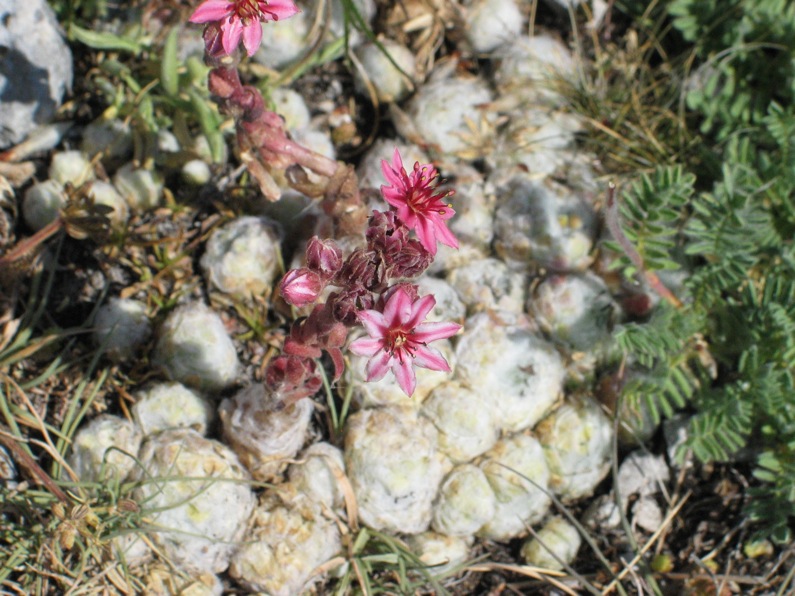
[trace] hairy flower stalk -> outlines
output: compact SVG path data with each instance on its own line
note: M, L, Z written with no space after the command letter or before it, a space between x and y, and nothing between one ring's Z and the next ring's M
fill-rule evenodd
M385 213L373 211L365 236L367 243L365 248L356 249L342 261L340 248L331 240L322 241L315 237L309 242L305 267L287 272L280 285L281 294L287 302L298 307L308 306L329 285L340 289L330 294L325 303L316 305L309 316L295 324L285 344L285 352L295 357L316 358L326 351L334 362L336 379L343 371L341 348L351 327L362 324L369 336L352 342L349 347L352 353L370 358L367 368L368 381L380 380L391 369L401 389L410 397L416 386L414 366L449 372L449 366L437 349L428 346L429 342L454 336L461 327L453 323L425 323L424 319L436 303L433 296L418 297L416 286L406 282L421 274L434 259L429 246L436 248L436 239L452 246L458 243L445 225L446 218L425 214L419 207L436 204L445 195L437 193L433 184L436 168L415 164L416 177L409 177L402 168L402 161L397 150L392 164L399 164L404 177L400 193L393 187L382 187L382 194L390 194L392 209ZM411 228L400 212L414 214L408 221L415 224L424 218L431 223L415 225L418 239L410 238ZM434 173L431 179L424 179L422 172Z
M335 241L312 238L306 250L306 266L287 272L280 284L281 294L287 303L302 309L314 304L309 315L294 322L284 345L284 353L270 361L264 379L282 409L319 391L323 382L316 360L326 353L333 363L335 381L344 370L343 352L349 329L362 324L370 337L354 340L349 349L355 354L369 356L368 380L379 380L391 369L404 393L410 396L416 387L414 365L440 371L451 370L442 355L427 343L453 336L461 327L453 323L424 323L424 318L436 303L433 296L418 297L416 286L407 283L428 268L437 251L437 241L457 249L458 242L445 223L456 213L444 199L453 193L437 191L438 173L434 165L416 163L411 173L406 172L397 148L390 163L384 160L382 168L388 184L381 187L381 193L391 208L387 213L375 212L368 219L352 169L302 147L289 138L279 115L267 110L259 90L242 84L236 65L236 51L241 42L250 57L261 45L262 23L287 18L299 12L292 0L206 0L195 11L189 21L205 24L204 37L207 63L213 66L208 84L222 111L235 117L240 156L268 200L277 200L281 193L270 172L281 171L289 183L310 196L323 196L322 208L333 221L335 233L340 236L365 232L367 245L344 257ZM326 178L320 185L309 181L302 167ZM335 288L323 303L316 303L328 286Z

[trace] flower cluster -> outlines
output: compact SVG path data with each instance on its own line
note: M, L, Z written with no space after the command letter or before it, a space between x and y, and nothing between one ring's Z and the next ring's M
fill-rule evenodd
M314 304L308 316L293 323L282 354L270 362L265 375L266 384L279 396L283 407L317 392L322 384L317 359L326 352L333 362L335 379L340 377L344 368L343 352L350 327L362 324L370 337L356 340L348 347L353 353L370 358L367 368L368 380L380 380L390 369L406 394L411 395L417 385L413 366L449 372L449 366L439 351L428 346L431 341L452 337L461 327L455 323L424 323L436 300L431 296L418 297L417 287L408 282L428 268L437 251L437 241L457 249L458 242L445 223L456 213L444 200L452 193L437 191L438 173L433 165L416 163L410 173L406 171L397 148L391 162L382 161L382 169L388 184L381 187L382 195L391 208L387 213L373 212L366 230L366 247L355 250L345 258L335 241L312 238L306 250L306 266L287 272L280 285L281 294L290 305L303 308ZM204 36L207 62L215 67L209 75L209 87L223 112L235 116L240 153L247 156L246 165L267 198L275 201L280 193L270 173L274 169L284 172L297 165L327 178L323 207L340 230L359 231L367 219L355 179L348 168L305 149L288 138L278 115L267 110L262 96L255 88L243 85L235 66L237 49L241 41L249 57L255 53L261 44L263 23L293 16L299 11L292 0L205 0L190 17L191 22L205 24ZM332 289L323 303L317 302L328 287Z
M381 166L391 186L382 186L381 193L393 208L385 213L373 211L366 234L366 247L357 249L343 260L341 251L334 241L312 238L307 247L305 267L288 271L280 285L281 294L289 304L300 308L315 303L328 286L336 288L322 304L315 305L308 317L295 323L285 344L285 354L271 364L281 371L287 359L317 358L324 350L333 360L337 379L343 371L342 349L350 327L361 323L369 336L352 342L348 348L355 354L370 357L367 368L368 381L379 380L391 369L404 393L410 396L417 385L413 366L448 372L450 367L437 349L427 346L431 341L452 337L461 327L454 323L425 323L424 319L436 303L433 296L418 297L417 287L407 281L421 274L432 262L439 241L455 247L458 243L444 222L455 212L441 200L450 194L435 191L436 171L433 166L416 164L410 176L403 167L401 157L396 149L391 165L385 160ZM305 364L301 387L315 383L312 377L316 372ZM412 229L416 231L418 239L409 238ZM301 394L300 382L294 390Z
M291 0L206 0L194 12L190 18L190 22L208 24L204 33L207 54L213 57L233 54L242 40L248 56L252 56L260 46L262 38L262 23L291 17L300 11Z

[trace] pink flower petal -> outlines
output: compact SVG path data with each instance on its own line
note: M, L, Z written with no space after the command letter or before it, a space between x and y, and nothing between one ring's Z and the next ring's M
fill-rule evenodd
M398 359L394 359L392 366L392 370L401 389L410 397L411 397L416 387L416 376L412 365L411 358L405 358L402 362Z
M258 3L261 11L265 14L270 14L273 20L287 19L301 11L291 0L271 0L268 2L259 1Z
M370 357L375 355L379 351L384 349L384 343L382 339L378 338L371 338L361 338L354 341L349 345L349 350L355 354L361 356L366 356Z
M446 372L450 372L450 366L439 350L425 346L419 346L415 352L414 365L431 370Z
M461 329L461 325L450 322L430 322L419 325L414 331L411 338L414 342L421 343L427 343L442 339L446 339L453 336Z
M226 53L231 54L235 51L239 44L243 33L243 25L239 19L232 19L228 22L226 22L221 25L222 33L222 44Z
M436 303L436 301L433 295L425 295L414 302L411 315L405 324L407 328L414 329L425 319L428 313L432 310Z
M193 23L204 23L218 21L223 19L232 13L234 7L233 3L226 0L206 0L195 10L188 20Z
M416 231L418 239L423 246L431 255L435 255L437 252L437 244L434 230L435 230L433 222L427 218L417 218L417 224Z
M381 351L369 360L367 366L367 382L377 381L383 378L393 364L393 361L398 362L387 351Z
M397 326L401 326L410 318L412 310L412 299L402 287L397 289L387 301L384 308L384 319L388 328L393 328Z
M387 333L389 326L385 320L384 314L375 310L364 310L357 313L359 319L368 334L372 337L381 338Z
M440 242L446 245L457 249L459 246L458 240L444 223L443 221L440 221L434 228L436 239ZM453 210L448 208L447 211L451 211Z
M260 46L262 38L262 24L258 21L254 21L243 28L243 44L249 57L255 54Z

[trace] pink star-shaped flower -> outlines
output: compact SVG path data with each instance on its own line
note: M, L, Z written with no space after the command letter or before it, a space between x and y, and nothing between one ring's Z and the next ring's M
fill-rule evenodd
M261 23L290 17L300 11L292 0L206 0L195 11L189 20L194 23L218 23L221 30L221 43L225 53L230 54L235 50L242 39L248 55L252 56L260 46L262 37Z
M433 370L449 372L450 368L446 360L437 349L428 347L426 343L451 337L462 327L458 324L447 322L434 322L422 323L436 302L432 294L414 300L403 287L398 287L384 304L383 312L376 310L363 310L358 313L358 317L370 337L358 339L351 343L349 348L354 354L370 357L367 366L367 382L380 380L391 369L401 389L410 397L413 393L417 384L413 365Z
M451 206L443 201L452 192L436 192L435 183L438 173L434 165L415 162L413 170L410 174L406 172L399 152L396 147L391 165L387 160L382 160L382 172L391 186L381 185L381 192L386 202L395 208L399 220L410 229L415 229L420 243L434 256L437 251L437 241L454 248L458 248L458 241L448 228L445 222L456 213Z

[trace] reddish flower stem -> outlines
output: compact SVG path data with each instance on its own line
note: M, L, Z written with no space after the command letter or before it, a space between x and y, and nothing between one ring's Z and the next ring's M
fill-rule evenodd
M0 257L0 272L15 265L19 261L27 259L36 249L48 239L57 233L63 228L64 222L62 217L58 217L33 235L20 241L7 253Z
M618 204L615 195L616 185L611 181L608 186L608 191L605 222L610 233L636 268L643 274L647 282L652 289L676 308L681 308L683 304L662 282L654 272L647 270L642 257L623 232L619 223Z

